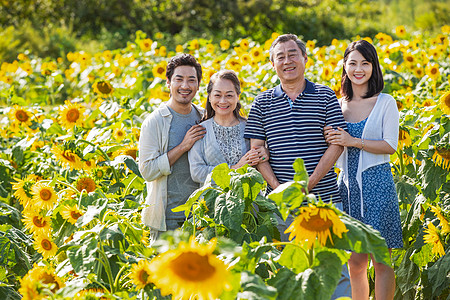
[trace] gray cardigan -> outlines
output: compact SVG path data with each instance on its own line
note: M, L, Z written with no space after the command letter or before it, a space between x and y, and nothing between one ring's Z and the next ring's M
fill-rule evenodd
M193 181L203 184L208 176L212 171L215 166L226 162L225 158L221 152L215 136L212 123L213 123L213 117L201 123L201 125L205 127L206 133L204 137L196 142L189 152L188 155L190 167L190 171ZM244 133L246 122L246 120L240 120L240 128L241 148L243 155L251 148L248 140L244 139Z

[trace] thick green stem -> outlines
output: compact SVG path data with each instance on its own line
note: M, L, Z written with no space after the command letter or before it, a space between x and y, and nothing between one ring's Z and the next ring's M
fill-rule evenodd
M102 264L106 272L108 279L108 281L110 285L110 289L111 293L114 293L115 292L115 288L111 270L109 263L109 261L105 253L104 254L104 250L102 242L99 240L100 249L99 254L100 252L101 259L98 259Z

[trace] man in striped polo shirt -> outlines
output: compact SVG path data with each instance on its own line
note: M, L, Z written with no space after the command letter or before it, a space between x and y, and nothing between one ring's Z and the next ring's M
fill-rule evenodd
M344 149L340 146L327 144L323 134L324 126L340 127L346 129L346 126L339 103L333 90L323 85L313 83L307 80L304 75L307 59L306 48L304 43L294 34L286 34L278 37L272 44L270 50L270 61L280 80L281 84L273 88L260 93L255 99L249 114L244 136L251 139L251 146L264 146L267 141L271 159L267 162L260 163L257 167L269 185L268 192L276 188L281 184L293 180L295 173L292 165L297 157L304 159L305 166L310 177L307 189L326 202L332 201L338 208L342 209L342 205L338 190L335 172L332 167ZM344 265L342 277L333 297L348 296L351 292L348 275L348 271ZM286 240L287 236L282 234L292 220L288 219L281 229L282 238Z
M304 76L305 66L307 61L306 48L303 42L298 39L296 35L286 34L278 37L272 44L270 50L270 60L282 84L258 94L253 104L249 116L245 132L245 138L250 138L252 146L267 144L270 152L270 161L259 164L258 169L270 186L270 190L285 182L293 180L294 172L292 165L298 156L303 159L310 178L307 190L321 197L324 202L332 201L336 204L341 202L338 191L335 172L332 167L344 149L340 146L327 144L323 134L323 127L327 125L347 129L335 92L326 86L309 82Z

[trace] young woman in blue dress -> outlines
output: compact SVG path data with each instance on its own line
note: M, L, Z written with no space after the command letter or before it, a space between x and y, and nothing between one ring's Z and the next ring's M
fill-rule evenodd
M345 147L343 153L337 162L337 166L341 170L338 181L344 209L351 216L376 228L385 239L389 249L403 247L398 200L390 165L390 155L395 153L398 143L399 121L399 115L396 103L392 96L381 93L384 86L382 73L375 47L365 40L351 42L344 54L344 65L342 74L341 93L344 97L339 100L344 117L347 123L348 132L340 128L325 127L324 133L328 143L340 145ZM352 253L349 263L349 268L352 291L352 299L369 299L369 286L367 276L367 269L368 253ZM372 261L375 271L375 293L376 299L393 299L395 290L395 276L393 268L374 261L372 256Z

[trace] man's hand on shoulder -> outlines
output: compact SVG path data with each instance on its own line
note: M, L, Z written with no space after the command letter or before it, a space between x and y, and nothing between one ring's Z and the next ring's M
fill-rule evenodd
M206 133L206 131L204 127L200 125L194 125L187 131L183 140L180 144L181 149L185 152L189 151L195 143L197 141L203 138Z

